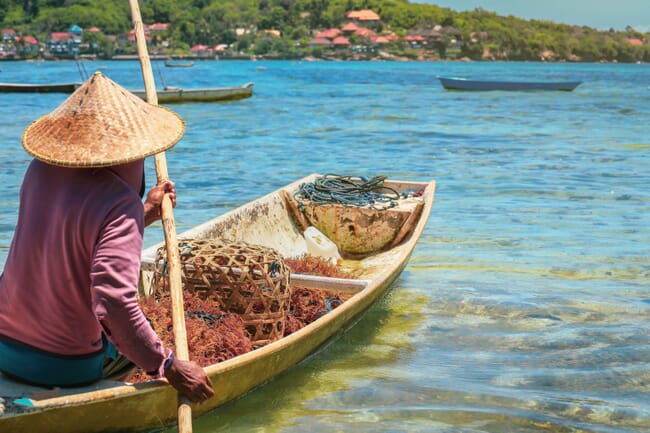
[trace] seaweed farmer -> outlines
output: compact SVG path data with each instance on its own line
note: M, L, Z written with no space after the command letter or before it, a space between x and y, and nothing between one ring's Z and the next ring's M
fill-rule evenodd
M91 383L103 378L121 379L137 365L154 377L164 376L174 388L193 402L202 402L214 394L210 379L197 363L176 359L154 331L138 305L137 294L144 227L161 218L162 197L167 193L175 204L175 190L172 181L163 182L150 189L144 202L144 158L172 147L186 131L184 121L170 110L144 102L101 74L96 73L57 108L30 125L23 134L22 145L33 158L23 180L17 226L0 282L0 371L13 378L43 386L76 386Z

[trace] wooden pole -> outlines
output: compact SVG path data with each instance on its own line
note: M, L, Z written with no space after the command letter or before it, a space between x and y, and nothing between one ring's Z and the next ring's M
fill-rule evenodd
M183 304L182 286L180 260L172 203L169 195L165 194L162 203L162 221L166 246L171 299L172 303L172 314L175 345L175 356L181 360L189 360ZM145 86L147 102L157 106L158 101L152 69L147 48L138 0L129 0L140 62ZM192 433L192 418L191 407L188 400L179 394L178 409L178 427L180 433ZM158 184L169 179L166 160L164 151L155 155L155 164Z

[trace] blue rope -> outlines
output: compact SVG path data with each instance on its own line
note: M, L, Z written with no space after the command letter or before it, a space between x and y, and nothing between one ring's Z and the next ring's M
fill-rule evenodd
M325 299L324 302L326 309L324 310L319 310L316 314L317 318L319 318L326 314L330 312L334 309L342 304L342 302L338 297L338 296L333 297L335 298L329 299Z

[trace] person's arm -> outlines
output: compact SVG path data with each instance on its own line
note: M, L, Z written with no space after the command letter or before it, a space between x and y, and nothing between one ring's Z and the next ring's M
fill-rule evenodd
M165 193L169 193L172 204L175 208L176 202L176 192L174 183L168 180L162 183L158 184L151 188L144 203L144 223L145 227L162 218L161 206L163 199Z
M169 364L165 369L164 376L172 386L194 403L205 401L214 395L214 391L210 379L199 365L193 362L176 359L172 352Z
M166 348L146 319L137 301L137 284L139 279L140 259L142 243L142 207L137 201L134 205L126 200L118 204L107 218L105 226L101 229L92 263L91 280L92 299L94 311L107 337L121 353L145 371L158 376L164 375L175 388L193 402L200 402L212 396L214 392L209 379L203 369L193 362L173 360L166 367L164 362L170 358L170 350Z

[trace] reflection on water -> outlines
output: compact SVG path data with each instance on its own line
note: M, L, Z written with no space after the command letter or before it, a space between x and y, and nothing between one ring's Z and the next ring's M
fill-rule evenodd
M416 181L437 180L436 199L429 222L410 262L388 298L339 339L302 364L241 399L195 421L195 432L568 432L635 433L650 432L650 255L650 173L648 93L640 90L650 88L650 65L553 64L523 63L264 62L264 75L255 71L260 62L197 62L192 71L166 71L166 82L180 87L237 85L255 79L254 97L228 104L186 104L173 107L188 123L187 135L167 154L170 175L178 187L176 221L179 232L310 173L381 175ZM63 98L59 95L0 95L0 113L4 119L0 177L0 262L4 262L16 219L18 188L29 158L20 148L20 135L29 122L54 108ZM585 82L573 92L445 92L435 75L572 78ZM3 82L22 78L68 82L77 69L72 62L50 62L33 65L3 62ZM123 84L140 83L138 62L97 62L111 79ZM147 246L163 240L159 223L144 234Z

